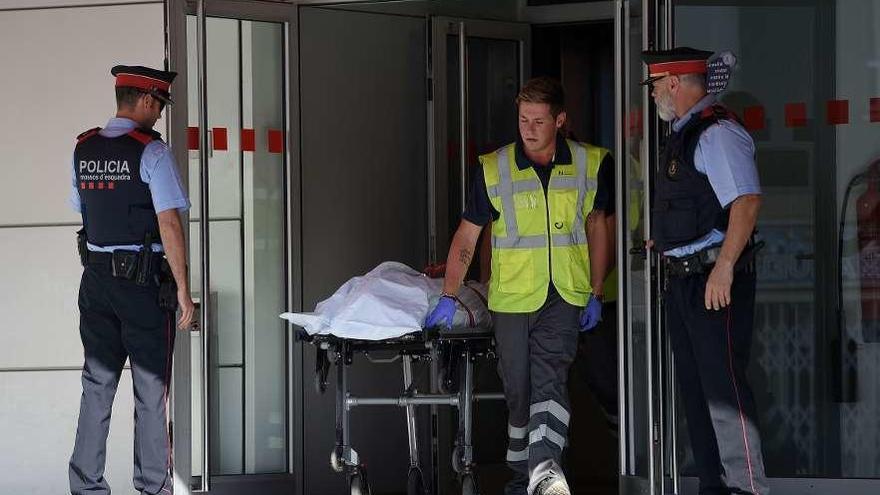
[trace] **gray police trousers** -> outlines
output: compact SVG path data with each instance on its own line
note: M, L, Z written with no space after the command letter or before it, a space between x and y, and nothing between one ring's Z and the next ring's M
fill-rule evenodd
M73 495L110 495L110 488L104 476L106 445L113 401L126 358L130 361L134 391L135 415L133 485L142 494L171 494L173 490L170 443L167 426L166 405L174 339L172 315L158 307L158 287L140 287L132 281L112 277L109 264L91 264L84 268L79 295L80 331L85 357L82 375L82 396L74 449L69 464L70 489Z
M570 409L567 392L567 381L569 369L576 355L579 329L578 318L582 308L568 304L551 288L548 298L539 310L531 313L493 313L497 351L499 356L499 370L509 411L507 463L514 472L514 477L505 488L505 495L532 494L538 483L548 476L563 476L561 465L562 452L567 440L570 416Z
M670 279L665 296L667 327L673 350L679 384L702 495L724 495L735 494L768 495L769 489L765 473L756 406L746 375L753 329L756 275L752 272L741 271L735 274L731 289L731 304L721 311L705 310L705 290L708 274Z

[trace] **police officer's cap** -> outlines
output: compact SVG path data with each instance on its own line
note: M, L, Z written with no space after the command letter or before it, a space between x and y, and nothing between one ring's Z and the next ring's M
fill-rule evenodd
M678 47L667 50L652 50L643 52L643 60L648 66L648 78L640 84L645 85L667 76L693 73L698 74L705 74L707 70L707 60L712 56L714 52L685 47Z
M140 90L157 98L168 104L173 104L170 92L170 86L177 74L176 72L164 71L141 66L129 66L119 65L111 68L111 74L116 77L115 87L130 87Z

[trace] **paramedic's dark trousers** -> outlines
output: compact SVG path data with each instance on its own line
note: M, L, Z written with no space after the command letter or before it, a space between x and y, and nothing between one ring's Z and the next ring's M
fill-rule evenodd
M133 484L138 492L146 494L170 494L173 489L170 446L167 427L166 405L167 387L170 378L174 331L171 315L157 307L158 287L139 287L132 281L112 277L108 264L91 264L84 269L79 293L80 331L85 357L82 378L83 391L74 449L69 464L70 489L73 495L102 495L111 493L104 475L107 439L114 396L126 358L130 361L134 393L135 419Z
M731 290L731 305L719 311L705 310L705 288L708 274L669 279L665 299L667 326L673 349L676 368L702 494L746 494L765 495L769 492L765 475L755 403L746 376L754 320L755 276L754 271L742 271L735 274Z
M531 313L493 313L496 343L499 356L499 368L509 412L508 421L509 444L507 455L508 464L514 471L514 477L504 492L509 495L531 493L537 483L551 475L562 475L561 466L562 451L567 441L570 413L567 391L567 380L569 368L576 354L578 337L578 317L582 308L568 304L552 289L546 302L538 311Z

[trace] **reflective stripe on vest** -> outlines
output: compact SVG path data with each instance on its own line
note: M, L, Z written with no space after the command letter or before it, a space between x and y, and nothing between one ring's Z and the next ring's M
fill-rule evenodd
M552 172L546 194L534 169L519 170L513 157L514 145L508 145L493 153L481 156L487 191L491 203L500 214L492 229L492 279L490 283L489 308L501 312L528 312L536 310L543 304L551 277L558 292L568 303L581 306L585 305L589 290L589 260L587 250L586 215L591 211L597 183L598 166L608 150L566 141L572 152L573 164L557 164Z

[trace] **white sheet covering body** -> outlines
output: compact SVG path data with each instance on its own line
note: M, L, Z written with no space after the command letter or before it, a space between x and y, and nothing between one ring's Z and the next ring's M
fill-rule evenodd
M366 340L385 340L420 331L430 309L435 306L442 288L443 279L432 279L402 263L394 262L384 262L365 275L352 278L344 284L329 298L319 303L313 313L282 313L281 317L301 327L311 335L332 335L342 338ZM467 282L460 292L453 324L456 328L469 327L487 327L491 325L491 317L486 304L487 291L485 286L476 282Z

